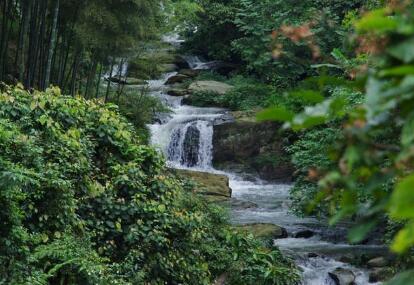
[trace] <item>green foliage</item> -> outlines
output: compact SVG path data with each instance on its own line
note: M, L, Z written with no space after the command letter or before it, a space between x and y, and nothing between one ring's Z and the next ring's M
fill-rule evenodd
M303 111L288 120L287 126L297 129L309 128L308 126L330 124L340 121L343 127L339 129L341 135L334 139L336 147L330 156L332 164L326 172L318 176L318 191L316 195L315 203L320 205L320 201L328 201L328 210L332 217L330 223L334 223L346 217L357 217L360 223L348 233L351 242L359 242L365 238L367 233L383 220L385 214L403 225L394 236L391 247L396 253L404 253L413 247L414 220L412 207L414 182L413 175L413 109L414 103L413 90L414 86L411 66L414 62L412 47L414 32L413 4L400 2L388 7L370 12L355 24L363 49L365 40L371 40L370 48L378 53L371 56L370 61L376 62L367 74L362 88L364 95L363 100L353 100L354 104L348 104L346 100L336 101L339 97L331 96L322 103L312 106L305 107ZM406 272L388 284L404 284L413 278L412 272Z
M147 128L147 124L153 121L154 117L157 113L168 113L170 110L163 105L161 101L157 98L149 95L146 87L144 87L140 90L136 89L126 90L119 98L119 102L116 102L122 115L126 117L134 126L139 132L140 138L145 141L149 141L149 133Z
M215 59L230 60L243 63L243 65L249 73L255 75L263 81L270 82L278 88L288 88L307 77L315 74L315 70L310 65L315 62L315 57L329 58L332 49L342 47L344 32L347 28L342 21L350 16L346 12L351 12L361 7L367 1L357 1L353 0L337 2L323 0L313 1L298 1L290 2L279 0L254 1L250 0L234 1L212 0L200 0L196 2L202 7L198 18L193 19L193 25L189 27L186 34L188 38L187 48ZM291 36L284 35L279 31L289 25L298 28L296 34L300 38L297 40ZM305 26L311 22L307 36L300 28ZM272 53L276 45L277 53ZM320 52L316 52L315 46Z
M152 148L143 144L131 124L122 117L115 105L64 96L55 88L42 92L30 93L19 87L4 87L0 95L0 201L2 205L0 212L2 224L0 231L0 283L14 284L211 284L214 278L231 268L230 275L236 280L255 279L257 284L267 284L268 277L282 284L295 284L298 275L292 264L284 259L276 249L253 260L248 258L249 254L263 252L262 244L231 231L227 224L226 216L221 209L208 204L194 195L194 190L187 182L179 180L170 174L159 154ZM261 273L270 271L264 278Z

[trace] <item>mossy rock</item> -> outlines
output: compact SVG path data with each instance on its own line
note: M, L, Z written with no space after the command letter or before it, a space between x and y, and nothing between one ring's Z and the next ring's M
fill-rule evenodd
M216 93L219 95L223 95L230 91L235 87L233 86L222 82L214 81L194 81L189 87L189 91L192 93L200 92L203 93L203 92L210 93Z
M208 196L212 196L210 200L225 200L221 198L227 199L231 198L232 192L231 188L229 186L229 179L226 175L215 174L204 172L186 170L176 169L176 173L183 177L188 178L196 182L200 186L198 189L198 193ZM218 198L214 197L214 196L218 196Z
M287 230L282 227L273 224L263 223L257 223L253 224L249 224L237 226L234 227L237 229L246 232L252 233L255 237L263 239L275 239L286 238L287 236Z

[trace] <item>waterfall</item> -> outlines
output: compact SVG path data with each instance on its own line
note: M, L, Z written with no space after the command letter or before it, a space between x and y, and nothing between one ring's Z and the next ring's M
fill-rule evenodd
M209 169L212 164L212 152L213 148L212 144L213 134L213 127L211 123L207 121L195 121L183 125L179 125L173 130L167 153L168 153L168 160L175 165L187 167L193 167L201 169Z

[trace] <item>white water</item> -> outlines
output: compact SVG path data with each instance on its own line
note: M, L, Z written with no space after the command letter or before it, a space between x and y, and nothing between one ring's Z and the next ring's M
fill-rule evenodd
M150 125L151 137L151 143L162 151L167 158L170 166L177 168L183 168L223 174L229 176L234 198L243 201L253 202L257 207L246 209L232 209L231 216L233 224L264 223L272 223L286 228L289 234L302 230L309 229L316 233L311 239L291 238L275 240L275 244L284 252L293 258L302 270L303 285L328 285L335 284L328 274L338 267L351 270L356 276L356 285L363 285L368 284L368 277L366 272L336 260L340 254L352 252L380 252L382 248L374 246L354 246L344 243L334 243L326 241L322 238L326 233L326 228L317 220L313 218L300 218L290 213L289 191L292 185L267 183L259 180L253 182L244 180L234 174L216 170L212 167L213 133L213 126L216 121L226 116L226 110L215 108L199 108L191 106L182 105L180 98L170 96L166 94L164 84L169 77L176 73L168 73L163 79L149 81L152 95L160 98L172 109L173 113L163 123ZM192 158L193 163L190 168L185 158L185 138L190 128L198 130L198 152ZM198 57L188 57L191 68L199 68L203 66ZM308 257L308 253L316 253L316 257Z

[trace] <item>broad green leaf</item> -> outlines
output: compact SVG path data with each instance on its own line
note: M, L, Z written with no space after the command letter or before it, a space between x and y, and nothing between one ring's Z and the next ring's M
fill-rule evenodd
M334 225L347 216L352 215L350 214L356 213L355 212L357 208L357 203L355 203L357 200L357 196L355 192L353 191L345 191L342 197L341 202L341 207L339 211L328 221L331 226Z
M265 110L261 112L257 115L257 119L260 121L280 121L284 122L293 120L294 114L294 113L282 107L274 107Z
M413 50L414 43L414 38L412 38L399 44L388 49L389 54L402 61L405 63L409 63L413 61L414 59L414 48Z
M343 69L343 67L339 65L331 64L314 64L316 65L311 65L311 68L316 68L314 69L327 67L329 68L342 69Z
M401 273L397 275L392 279L383 285L403 285L414 284L414 270L410 270Z
M379 73L379 75L383 77L392 76L403 76L407 75L414 74L414 65L402 65L404 66L400 66L384 70Z
M414 223L410 222L412 223L407 224L403 229L398 232L392 243L391 248L394 252L399 253L403 253L407 251L408 249L414 245Z
M353 243L358 243L364 240L369 232L377 225L378 221L374 219L366 222L363 222L356 226L351 229L348 233L348 239Z
M414 174L411 175L401 180L397 185L391 196L389 209L391 216L397 219L407 219L414 218Z
M378 9L368 13L362 18L356 22L356 28L358 32L366 32L383 33L395 30L398 28L398 22L393 18L387 15L388 11L385 9Z

